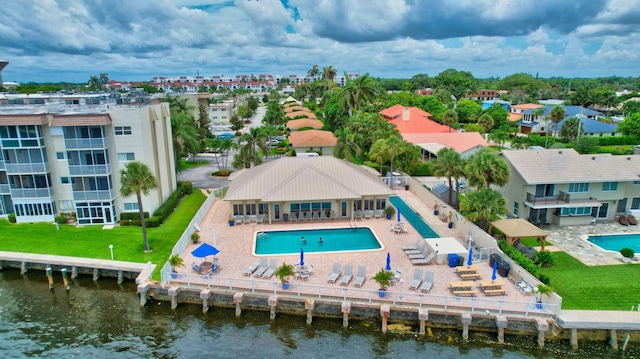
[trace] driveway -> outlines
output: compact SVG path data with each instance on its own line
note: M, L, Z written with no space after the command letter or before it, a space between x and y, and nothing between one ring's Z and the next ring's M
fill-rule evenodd
M211 173L218 170L218 168L212 154L199 154L197 158L208 163L204 165L192 168L179 172L177 177L178 181L188 181L192 182L194 188L203 189L216 189L226 187L228 184L227 178L221 177L212 177Z

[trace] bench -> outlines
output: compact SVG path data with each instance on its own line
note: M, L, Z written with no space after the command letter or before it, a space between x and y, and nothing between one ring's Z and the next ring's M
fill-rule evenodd
M453 293L454 295L459 296L472 296L472 297L476 296L477 292L478 291L472 290L454 290Z
M476 273L468 273L464 274L459 274L460 278L465 279L477 279L481 278L481 275Z
M504 289L483 289L483 292L487 295L489 296L494 295L506 295L507 293L508 292Z

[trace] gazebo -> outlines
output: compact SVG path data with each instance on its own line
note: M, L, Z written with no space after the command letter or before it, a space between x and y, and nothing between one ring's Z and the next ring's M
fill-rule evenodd
M514 219L504 219L491 222L489 229L489 234L492 233L493 228L496 228L502 232L505 236L509 245L513 245L514 240L526 237L536 237L542 241L541 251L545 249L546 236L547 238L549 232L542 230L526 220L521 218L516 218Z

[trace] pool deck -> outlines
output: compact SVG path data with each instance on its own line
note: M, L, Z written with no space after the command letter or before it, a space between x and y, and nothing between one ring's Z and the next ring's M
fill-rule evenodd
M557 250L563 251L571 255L587 265L593 266L602 265L623 265L620 252L605 250L587 240L589 236L598 235L634 233L640 233L640 226L624 226L616 222L610 221L604 221L593 225L571 226L560 227L556 226L552 226L548 231L550 234L547 239L554 245L547 248L552 251ZM640 264L640 261L632 261L631 264Z
M408 288L416 269L434 272L434 283L429 295L452 296L449 286L449 282L460 282L460 277L447 265L430 265L414 266L400 248L404 245L413 245L420 236L414 228L408 225L408 233L396 234L389 229L396 221L395 217L389 221L384 217L379 219L367 219L357 220L357 227L370 227L377 235L384 246L381 250L358 252L332 253L305 253L305 264L314 266L314 272L304 284L322 286L334 286L339 289L339 284L326 283L334 262L354 265L354 279L359 265L366 265L366 280L361 289L376 290L380 287L372 278L376 272L385 267L388 252L391 257L391 266L393 271L400 271L403 282L402 288L391 287L390 290L401 290L408 294L417 292ZM294 223L254 224L229 226L227 221L231 210L229 202L216 200L201 223L201 240L213 245L211 229L214 225L216 237L215 246L221 251L218 256L221 270L216 276L242 280L244 269L260 259L252 254L253 237L255 232L266 230L328 228L335 227L349 227L350 223L347 219L298 222ZM464 235L453 229L433 215L432 208L423 202L410 191L399 190L395 192L426 221L432 229L442 237L454 237L462 243ZM521 294L509 279L498 277L505 282L506 295L487 297L496 300L527 302L532 299L531 294ZM190 253L197 245L189 244L184 255L185 266L177 271L186 274L194 274L191 269L191 262L202 263L202 258L194 258ZM481 280L491 280L492 269L487 262L477 263ZM283 262L294 264L299 262L299 254L268 256L277 259L279 265ZM262 281L270 283L278 279L274 277L270 279L255 279L256 282ZM485 294L478 290L478 298L485 298ZM353 288L353 281L348 287ZM293 280L294 285L300 281Z

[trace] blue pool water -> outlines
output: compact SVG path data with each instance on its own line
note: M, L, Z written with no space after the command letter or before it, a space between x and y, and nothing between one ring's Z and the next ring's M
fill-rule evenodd
M293 230L277 231L265 231L257 233L255 237L255 247L254 251L256 255L291 254L299 253L302 248L306 253L321 252L356 251L381 249L383 247L370 228L331 228L329 229ZM303 236L306 241L300 240ZM324 240L320 243L319 238Z
M396 208L411 226L414 227L423 238L439 238L440 236L410 207L398 196L393 196L388 199Z
M635 253L640 253L640 234L621 234L617 235L607 235L589 236L588 241L606 250L619 251L623 248L629 248L633 249Z

